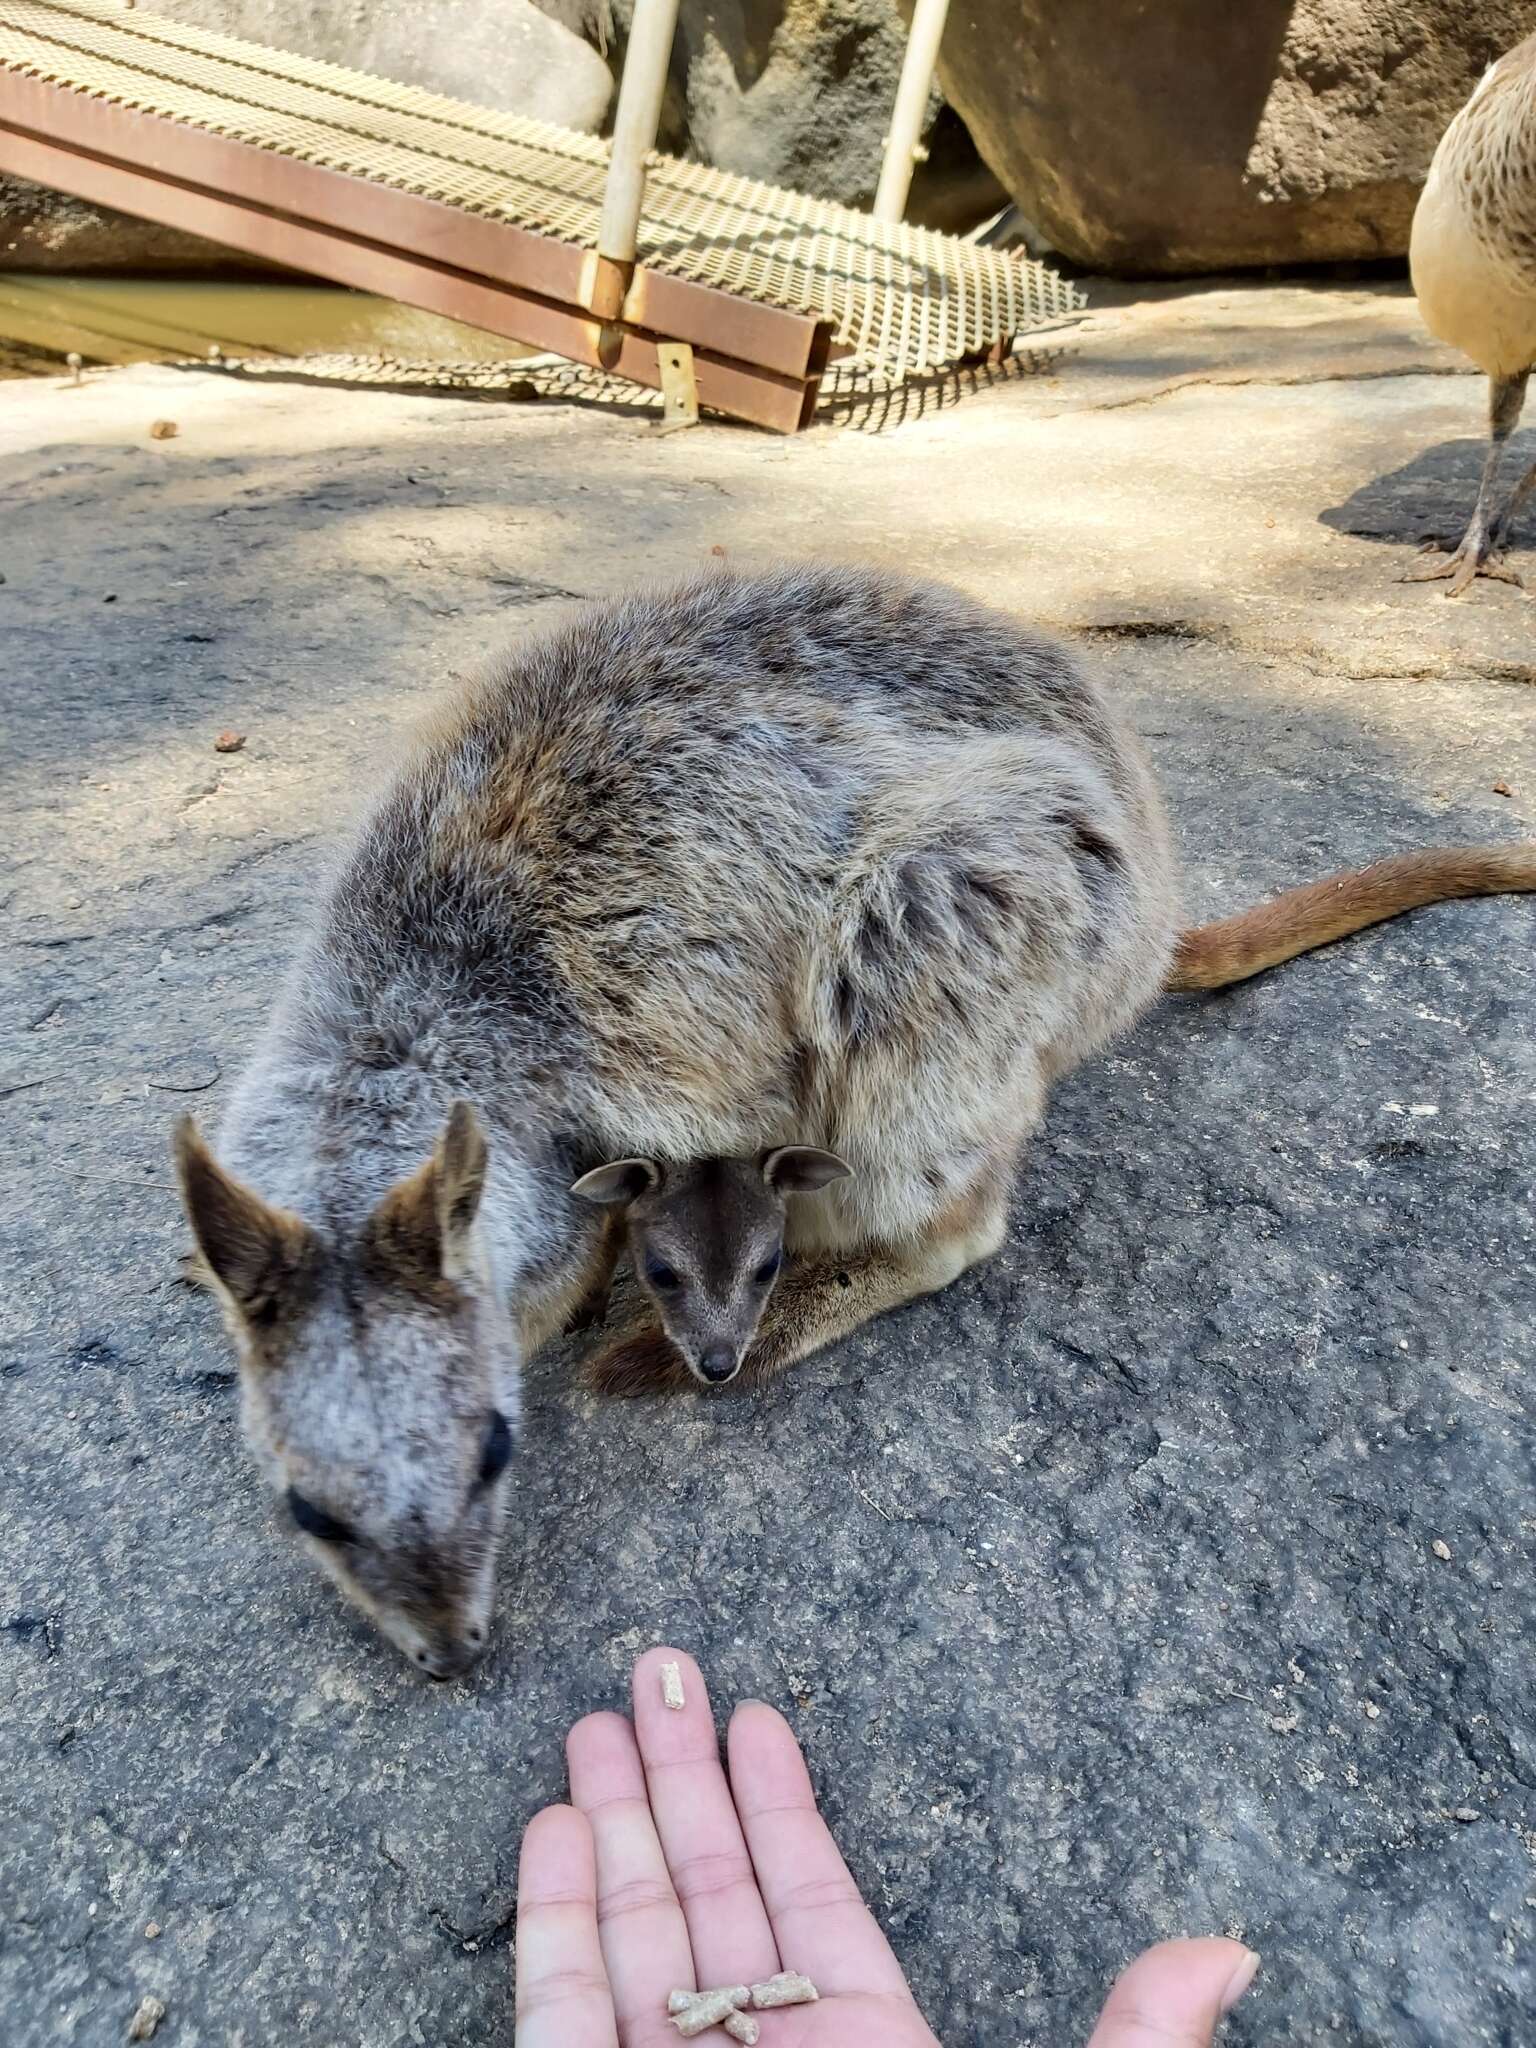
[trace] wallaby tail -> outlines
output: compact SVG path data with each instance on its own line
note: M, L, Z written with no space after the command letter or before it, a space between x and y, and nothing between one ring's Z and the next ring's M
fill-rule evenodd
M1438 848L1394 856L1359 870L1346 871L1287 891L1270 901L1226 919L1183 932L1165 986L1172 993L1223 988L1365 928L1420 906L1456 898L1536 890L1536 842L1494 847Z

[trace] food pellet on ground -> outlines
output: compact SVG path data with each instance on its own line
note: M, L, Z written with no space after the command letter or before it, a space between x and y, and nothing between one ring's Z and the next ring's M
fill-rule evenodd
M141 2041L151 2039L166 2011L165 2003L154 1995L146 1994L141 2000L129 2024L127 2038L131 2041Z
M682 1710L686 1704L679 1663L675 1662L665 1662L661 1667L661 1676L663 1704L669 1709Z
M795 1971L784 1971L765 1981L750 1987L751 2005L760 2010L818 2001L819 1991L807 1976Z
M1431 1547L1433 1554L1443 1561L1450 1561L1452 1557L1452 1552L1448 1544L1438 1538L1433 1540Z

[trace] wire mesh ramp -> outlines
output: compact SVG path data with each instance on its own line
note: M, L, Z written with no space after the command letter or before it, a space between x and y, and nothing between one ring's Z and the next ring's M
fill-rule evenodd
M596 246L609 153L605 141L175 22L120 0L0 0L0 170L218 241L248 254L432 310L657 390L663 342L690 344L700 404L787 433L808 422L831 353L850 355L890 379L918 376L1007 347L1016 336L1063 319L1081 303L1073 289L1041 265L655 153L648 158L638 258L615 318L599 319Z

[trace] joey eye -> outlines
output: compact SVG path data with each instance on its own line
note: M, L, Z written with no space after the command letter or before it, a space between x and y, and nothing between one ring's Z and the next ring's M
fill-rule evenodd
M320 1541L335 1544L348 1544L355 1540L354 1533L347 1525L318 1508L290 1487L287 1492L287 1503L294 1523L303 1532Z
M510 1427L504 1415L500 1411L492 1410L482 1447L478 1472L478 1484L483 1487L493 1483L505 1470L512 1455L512 1437Z
M777 1276L782 1264L782 1251L778 1248L760 1264L753 1276L756 1285L767 1285Z
M673 1291L681 1286L681 1279L675 1270L659 1260L651 1259L646 1262L646 1276L651 1285L662 1291Z

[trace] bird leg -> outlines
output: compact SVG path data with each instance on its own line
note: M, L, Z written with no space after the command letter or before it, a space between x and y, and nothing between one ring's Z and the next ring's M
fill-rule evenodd
M1509 517L1530 486L1532 478L1523 479L1503 516L1495 520L1492 507L1504 446L1512 434L1520 416L1529 372L1514 378L1492 378L1490 392L1490 444L1471 520L1458 547L1448 552L1439 541L1428 541L1420 552L1431 558L1406 572L1404 581L1450 580L1449 597L1459 597L1479 575L1520 585L1521 578L1502 561L1502 539L1508 528Z
M1502 550L1509 541L1514 521L1525 501L1536 487L1536 462L1533 462L1517 484L1496 521L1493 534L1493 545L1495 550Z

